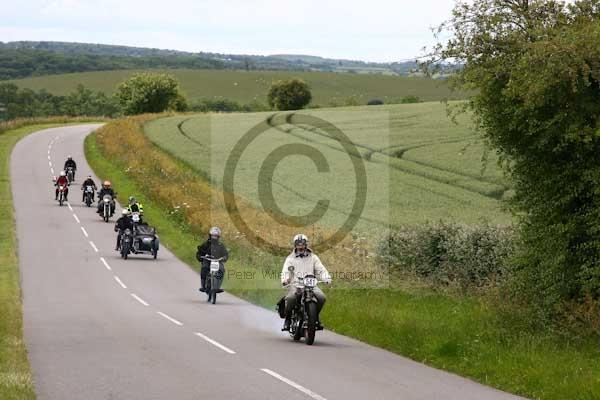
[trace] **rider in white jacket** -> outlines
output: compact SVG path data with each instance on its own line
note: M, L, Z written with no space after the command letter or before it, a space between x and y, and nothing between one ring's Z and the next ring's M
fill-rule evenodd
M294 237L294 250L286 259L282 268L281 279L282 285L288 289L285 299L286 311L286 317L283 329L285 331L289 330L290 320L292 311L297 301L296 283L299 278L303 278L307 275L314 275L319 281L327 284L331 283L331 276L317 255L316 256L308 246L308 239L304 234L299 234ZM314 287L314 294L317 299L317 312L320 312L326 300L324 293L318 287ZM290 266L294 268L290 273Z

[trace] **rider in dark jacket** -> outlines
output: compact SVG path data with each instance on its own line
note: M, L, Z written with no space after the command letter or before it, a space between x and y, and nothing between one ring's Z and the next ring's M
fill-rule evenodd
M111 182L109 181L104 181L103 184L102 188L98 193L98 208L97 210L98 214L102 214L103 210L102 204L102 200L104 195L111 195L113 199L113 203L111 209L111 216L114 212L114 201L116 198L117 193L111 188Z
M201 286L200 291L205 292L205 281L210 271L210 261L203 258L201 258L206 256L215 259L222 258L221 262L223 263L227 261L228 257L228 251L221 241L220 242L221 230L217 227L212 227L209 232L209 238L202 245L198 246L196 256L197 260L201 262Z
M68 171L68 169L70 166L73 170L73 179L75 179L75 173L77 169L77 167L76 163L71 156L68 156L67 160L65 161L64 168L65 171Z
M114 230L118 233L117 237L117 241L115 250L120 250L120 245L121 237L123 233L126 229L133 229L133 223L129 215L129 211L126 209L122 209L122 216L116 221Z
M88 186L92 186L95 192L96 190L97 192L97 187L94 181L91 176L90 174L85 181L83 183L81 189L83 193L82 198L82 202L85 201L85 188ZM94 193L92 193L92 203L94 200Z

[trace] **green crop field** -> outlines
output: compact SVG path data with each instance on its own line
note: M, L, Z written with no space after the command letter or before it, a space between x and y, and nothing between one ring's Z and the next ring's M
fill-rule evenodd
M378 232L387 226L441 220L452 220L474 224L484 219L498 223L509 223L510 217L503 209L501 200L508 189L494 156L489 156L486 169L482 169L483 142L469 127L469 118L464 115L456 126L447 118L445 105L437 103L372 107L368 106L304 111L300 113L318 117L335 125L355 144L366 172L366 202L357 227L360 232ZM264 188L266 174L260 175L261 168L272 169L273 195L276 205L287 215L304 215L309 213L320 199L329 200L329 208L319 223L325 227L341 225L352 208L357 188L352 161L339 142L331 138L319 125L309 126L297 122L297 113L254 113L249 114L209 114L173 117L155 120L145 126L146 134L155 144L184 161L218 185L222 185L227 159L244 134L255 125L266 121L267 130L253 141L241 155L235 173L234 188L238 195L261 207L259 187ZM329 168L319 173L314 162L305 155L287 154L308 145L323 155ZM268 158L277 151L283 151L284 157Z
M425 101L433 101L448 98L457 98L458 94L452 94L443 80L379 75L314 72L267 71L198 70L162 70L173 75L179 80L184 91L190 100L205 99L229 99L244 103L256 101L266 104L266 94L273 80L300 77L310 84L313 94L313 104L323 106L334 105L343 105L348 98L355 97L358 102L364 104L369 100L376 98L390 103L410 95L417 96ZM36 90L45 89L54 94L65 94L73 90L80 83L89 88L109 93L113 92L117 84L139 71L126 70L124 71L114 71L79 73L36 77L11 81L19 86Z

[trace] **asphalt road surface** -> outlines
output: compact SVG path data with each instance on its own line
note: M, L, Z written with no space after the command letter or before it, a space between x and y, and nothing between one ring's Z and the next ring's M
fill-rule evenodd
M315 346L292 342L288 335L279 331L282 322L275 313L255 306L224 292L215 306L205 302L206 296L198 292L199 276L163 247L156 261L147 256L136 256L124 262L114 250L115 236L112 223L106 224L81 202L80 183L91 171L84 158L83 139L98 126L86 125L44 130L26 137L17 144L11 156L11 175L19 243L19 257L24 299L24 332L39 400L95 399L261 399L329 399L407 399L454 399L459 400L512 399L516 397L327 331L318 332ZM78 162L76 185L72 186L68 206L59 207L54 199L51 177L58 174L68 154Z

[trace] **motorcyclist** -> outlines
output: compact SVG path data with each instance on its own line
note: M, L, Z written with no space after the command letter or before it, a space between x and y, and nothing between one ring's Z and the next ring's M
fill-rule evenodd
M82 202L86 201L85 200L85 188L88 186L92 186L95 192L96 190L97 192L97 187L91 175L88 175L87 179L84 181L81 187L82 192L83 190L82 198ZM94 200L94 193L92 193L92 203Z
M129 204L128 204L127 208L130 214L130 217L132 217L133 213L138 213L139 221L138 219L138 224L145 224L145 222L143 218L143 213L144 213L142 204L137 202L136 198L134 196L130 196L128 199Z
M55 200L58 200L59 186L62 186L61 185L65 187L64 195L65 199L65 201L68 201L68 179L66 175L65 171L61 171L59 177L55 180L54 185L56 186L55 195Z
M205 293L205 282L210 270L210 261L202 257L209 257L213 259L217 259L221 258L221 264L224 274L224 268L223 264L228 260L228 251L224 245L220 240L221 234L220 228L216 227L212 227L209 231L209 236L206 242L197 247L197 251L196 256L197 260L201 262L201 286L200 291Z
M118 232L116 245L115 250L120 250L120 244L122 235L126 229L133 229L133 224L131 218L129 218L129 213L128 209L122 209L122 216L116 221L114 231Z
M103 210L102 202L104 195L108 195L112 196L113 200L113 204L111 206L111 216L114 212L114 201L116 198L117 193L112 189L110 181L107 180L103 182L102 188L98 193L98 208L97 210L98 214L102 214Z
M76 162L73 160L72 156L68 155L67 159L64 164L64 170L67 171L70 166L73 170L73 179L75 179L75 175L77 168Z
M308 239L306 235L302 234L296 234L293 240L294 248L292 253L287 257L282 268L281 279L282 285L289 290L285 296L285 321L282 330L288 332L291 322L291 315L297 301L299 301L296 286L297 278L303 278L307 275L314 275L319 281L327 284L331 283L331 276L319 258L308 246ZM317 313L319 314L325 303L326 298L323 292L317 287L314 287L314 294L317 299ZM320 320L318 320L318 325L321 325ZM294 268L290 272L290 266Z

